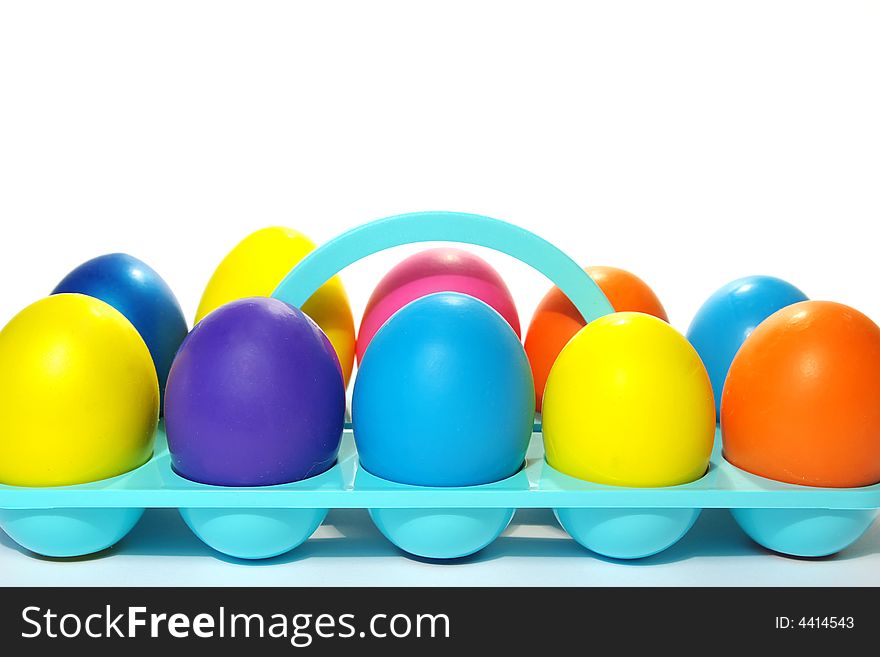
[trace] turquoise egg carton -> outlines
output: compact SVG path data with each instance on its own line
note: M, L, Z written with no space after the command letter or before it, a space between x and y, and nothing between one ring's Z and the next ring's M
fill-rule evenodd
M102 551L126 537L147 508L175 508L199 539L217 551L241 559L266 559L295 549L313 534L332 508L366 509L383 536L406 552L426 558L451 559L470 555L494 541L506 528L517 509L536 508L551 509L571 538L597 554L620 559L635 559L662 552L685 536L704 508L727 508L750 538L773 551L796 556L832 555L856 541L871 526L880 508L880 484L856 489L815 488L772 481L740 470L723 458L719 431L708 471L701 479L684 485L661 488L633 488L601 485L572 478L553 469L544 458L540 422L536 423L524 466L510 478L486 485L457 488L431 488L400 484L377 478L359 466L350 424L345 429L337 463L326 472L306 480L278 486L242 488L205 485L182 478L173 471L163 426L158 427L154 457L140 468L111 479L73 486L42 488L0 486L0 527L15 541L34 553L54 557L75 557ZM429 212L387 218L354 229L310 253L285 279L272 295L299 307L328 279L361 258L393 246L426 241L459 242L494 248L528 263L556 284L589 322L613 311L607 299L580 266L551 244L520 228L487 217L457 213Z
M254 488L211 486L186 480L173 471L162 427L158 428L156 453L148 463L129 473L102 481L66 487L34 488L0 486L0 525L13 540L34 553L55 557L74 557L101 551L124 539L147 508L176 508L196 536L217 551L241 559L264 559L286 553L310 538L331 509L368 509L373 521L387 539L405 551L425 558L448 559L470 555L491 543L505 530L516 509L535 508L553 509L562 527L580 544L601 555L621 559L643 558L671 547L686 534L704 508L729 508L742 529L757 542L777 552L800 556L820 556L835 553L856 541L872 523L880 506L880 484L858 489L824 489L781 483L746 473L727 462L716 448L706 474L694 483L664 488L627 488L583 482L556 471L545 460L539 426L533 436L524 467L511 477L491 484L460 488L429 488L388 482L359 468L351 428L345 430L337 464L322 475L291 484Z

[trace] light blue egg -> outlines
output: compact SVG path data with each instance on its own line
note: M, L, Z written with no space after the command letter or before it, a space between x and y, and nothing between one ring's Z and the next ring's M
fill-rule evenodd
M366 353L355 380L352 412L353 428L361 465L377 477L405 484L440 487L481 485L507 478L521 469L534 423L534 392L530 368L523 346L507 322L490 306L465 294L444 292L425 296L404 306L379 329Z
M743 343L759 324L775 312L789 305L807 300L806 294L791 284L778 278L767 276L749 276L731 282L719 289L700 307L687 332L687 337L699 354L709 374L715 398L716 414L720 418L721 395L731 363Z

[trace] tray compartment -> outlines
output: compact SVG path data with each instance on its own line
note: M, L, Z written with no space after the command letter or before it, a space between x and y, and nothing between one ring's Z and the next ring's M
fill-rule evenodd
M305 542L317 529L327 516L328 509L212 509L189 508L180 510L180 514L185 522L197 537L214 550L234 558L250 560L267 559L287 553Z
M14 541L31 552L42 556L57 558L79 557L103 551L119 542L133 529L144 513L144 508L59 508L55 509L0 509L0 527Z
M877 511L870 509L814 509L734 508L731 512L738 525L753 540L764 547L785 555L801 557L822 557L832 555L854 544L868 529L877 517Z
M652 556L672 546L684 537L699 517L701 509L683 508L648 508L627 510L608 508L563 508L554 510L557 519L565 531L578 543L591 551L606 557L629 560Z

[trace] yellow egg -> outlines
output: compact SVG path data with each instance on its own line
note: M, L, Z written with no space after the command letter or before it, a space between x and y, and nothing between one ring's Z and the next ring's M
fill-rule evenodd
M291 229L282 227L269 227L257 231L247 236L222 260L206 286L197 311L196 322L221 305L241 298L258 296L269 297L285 277L306 255L315 249L315 244L303 234ZM355 347L354 323L346 291L339 277L333 277L326 283L302 306L302 310L322 328L336 351L347 386L352 369Z
M4 418L0 439L0 484L37 487L68 485L96 481L125 473L145 463L151 457L159 407L158 379L149 350L134 326L118 311L99 299L77 294L58 294L43 299L22 310L0 332L0 417Z
M642 313L622 312L608 315L590 323L578 332L565 347L551 369L544 394L543 413L543 434L548 463L557 470L579 479L602 484L636 487L656 487L683 484L700 478L707 470L715 436L715 412L712 390L708 375L697 353L682 335L662 320Z

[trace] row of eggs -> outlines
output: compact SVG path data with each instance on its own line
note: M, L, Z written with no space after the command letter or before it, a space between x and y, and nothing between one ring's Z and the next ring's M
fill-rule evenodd
M353 390L352 416L360 462L371 473L392 481L423 486L468 486L494 482L514 474L522 466L536 409L543 412L543 433L548 463L569 476L604 484L653 487L688 483L704 475L714 443L716 416L721 418L725 458L744 470L776 480L813 486L852 487L880 482L880 330L867 316L840 304L809 300L796 287L769 276L737 280L716 292L699 311L685 337L670 326L659 298L639 277L609 266L586 269L618 312L586 324L569 300L555 287L539 304L523 342L513 297L497 272L481 258L458 249L430 249L405 260L384 277L369 299L357 338L346 292L334 276L299 310L267 295L315 245L297 231L271 227L248 236L221 262L205 289L191 332L171 290L151 268L130 256L115 253L86 262L63 279L50 296L21 311L0 333L0 410L6 422L0 437L0 484L23 486L55 486L95 481L127 472L150 459L159 411L163 408L173 465L180 476L206 484L256 487L297 481L326 471L336 460L345 413L345 392L356 358L360 366Z

